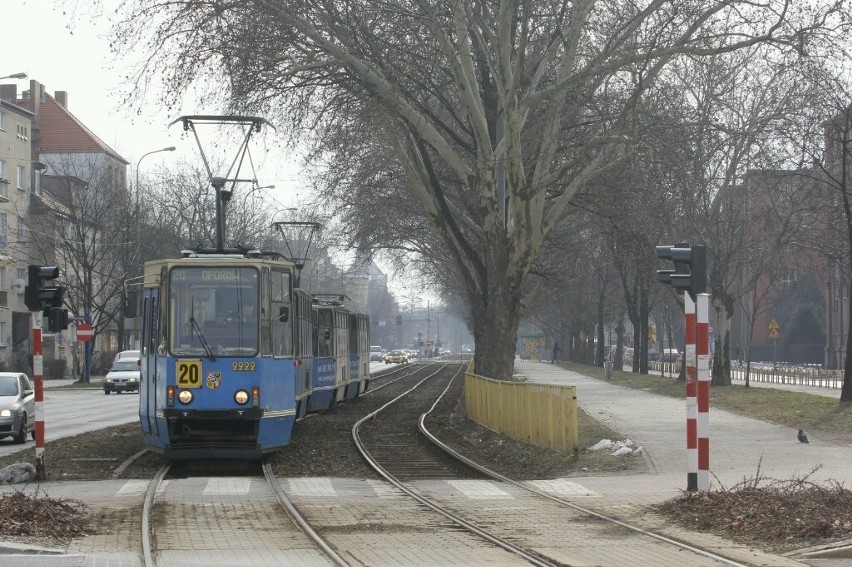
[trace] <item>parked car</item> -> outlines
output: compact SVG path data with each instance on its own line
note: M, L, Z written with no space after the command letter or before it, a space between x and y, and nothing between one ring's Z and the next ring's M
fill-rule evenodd
M138 361L141 356L141 350L125 350L117 353L114 359L114 363L124 360L129 360Z
M664 349L663 353L660 356L660 362L674 363L680 361L680 352L676 349Z
M385 353L381 346L370 346L370 362L376 361L380 362L384 361Z
M409 358L407 352L400 350L392 350L386 355L385 360L386 363L407 363Z
M104 395L107 395L114 391L115 393L139 391L140 373L139 359L137 358L119 360L115 362L105 378L103 384Z
M33 385L26 374L14 372L0 372L0 438L9 436L13 437L16 443L24 444L28 431L35 440L35 397Z

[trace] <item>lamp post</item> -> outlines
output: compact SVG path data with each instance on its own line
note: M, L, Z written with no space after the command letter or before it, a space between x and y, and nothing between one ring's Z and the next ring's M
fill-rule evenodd
M161 152L171 152L176 150L176 146L167 147L147 152L141 156L137 162L135 174L136 205L137 241L137 257L141 265L142 262L141 245L141 230L142 198L142 194L139 182L139 177L140 165L143 159L150 155ZM133 327L135 340L140 341L138 325L135 319ZM88 346L90 341L85 344Z
M26 79L27 77L27 73L23 72L18 72L20 73L16 73L6 76L0 77L0 80L7 79Z
M248 192L244 198L243 203L243 209L245 209L247 198L251 195L256 191L268 189L274 189L276 185L267 185L265 186L255 186Z

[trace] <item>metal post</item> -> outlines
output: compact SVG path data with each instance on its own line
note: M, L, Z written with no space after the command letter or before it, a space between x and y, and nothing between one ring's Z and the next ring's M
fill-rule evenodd
M36 480L46 480L47 476L44 457L45 448L44 413L43 355L42 350L42 312L31 312L33 333L32 337L33 371L35 383L35 411L36 421L35 425L36 437L35 441L36 475Z
M84 342L84 379L86 384L91 384L91 364L92 346L93 340ZM89 324L91 323L88 313L84 318L85 322Z
M710 486L709 467L709 395L711 375L710 367L711 363L709 348L709 294L698 294L696 309L696 344L697 366L697 432L698 470L697 487L699 491L709 491Z
M687 443L687 491L698 491L698 446L697 423L697 362L696 339L696 307L689 294L685 292L684 297L685 327L685 353L686 379L686 399L687 421L686 427Z

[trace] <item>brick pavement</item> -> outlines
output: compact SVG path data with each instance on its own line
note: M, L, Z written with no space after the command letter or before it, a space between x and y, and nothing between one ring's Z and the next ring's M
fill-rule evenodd
M685 402L612 385L545 363L516 360L516 371L534 381L577 385L579 403L583 409L644 448L651 468L648 474L601 477L584 477L538 483L547 489L607 514L654 524L655 519L646 515L646 506L677 495L686 487ZM253 486L258 480L232 479L191 479L179 482L170 481L162 493L184 511L184 521L175 523L162 538L164 565L276 565L283 561L299 565L327 564L293 534L276 543L254 538L272 515L279 526L288 521L262 497L257 503L256 518L248 517L240 525L218 523L214 518L227 513L227 504L210 503L211 490L223 499L256 497ZM410 504L380 482L351 479L290 479L288 492L330 525L336 525L338 546L358 551L360 559L371 565L434 565L418 551L424 540L415 526L403 526L401 513ZM776 426L711 409L711 483L729 485L756 473L758 465L763 474L779 478L808 473L814 466L823 465L817 477L837 479L848 484L851 447L836 447L811 436L811 445L799 445L794 429ZM48 482L38 488L54 497L78 498L114 517L115 529L108 534L84 538L69 545L65 556L31 558L17 556L18 563L9 560L13 555L0 555L0 565L12 567L35 565L71 567L134 567L142 564L138 555L139 525L126 513L140 503L145 482L132 481ZM660 522L653 526L658 532L716 549L751 565L804 565L793 560L765 554L710 536L683 533ZM491 564L517 564L499 553L447 534L431 552L439 555L442 564L471 565L471 548L480 554L488 552ZM596 541L576 540L577 547L586 549L596 565L645 565L654 558L640 557L606 541ZM481 484L463 483L446 487L472 500L502 502L498 489ZM335 497L356 502L360 519L336 516ZM215 531L234 531L247 542L244 550L233 550L222 544L235 534ZM207 552L192 551L186 543L192 539L210 538ZM373 518L366 526L352 527L365 518ZM211 510L213 519L201 521ZM21 489L7 486L0 490Z

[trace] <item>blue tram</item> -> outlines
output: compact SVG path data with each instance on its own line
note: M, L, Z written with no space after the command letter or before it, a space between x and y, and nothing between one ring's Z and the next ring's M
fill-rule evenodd
M352 313L341 303L329 303L293 286L295 264L270 254L243 250L218 253L185 252L182 258L146 262L141 297L142 332L140 402L140 420L145 444L169 458L255 458L289 444L295 422L309 411L329 408L335 403L366 391L369 379L369 327L367 315Z

